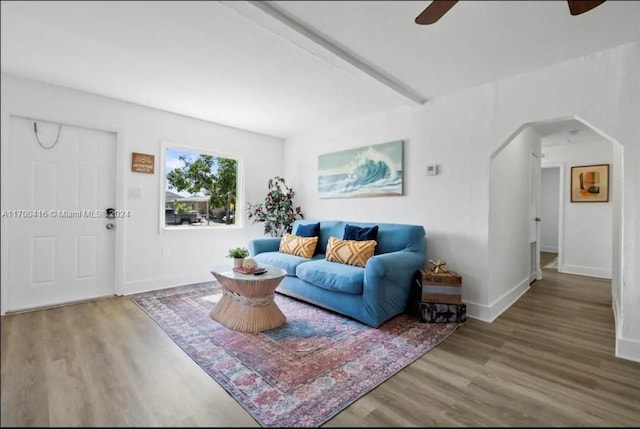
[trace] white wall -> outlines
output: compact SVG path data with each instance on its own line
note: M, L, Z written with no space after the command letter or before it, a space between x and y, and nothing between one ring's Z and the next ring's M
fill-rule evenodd
M489 235L488 239L489 261L489 301L500 308L507 308L523 293L529 288L530 258L530 228L533 223L530 208L530 195L531 161L532 153L540 154L540 137L533 128L527 127L490 159L489 196Z
M559 225L559 199L560 173L559 168L543 168L541 172L540 209L540 243L541 251L546 252L558 253ZM545 163L543 159L542 163L543 167Z
M551 146L544 149L543 165L547 163L563 163L565 167L564 176L563 229L563 246L560 252L558 272L606 278L611 278L612 260L612 245L613 211L612 194L613 190L619 191L620 185L612 180L610 184L610 195L609 202L589 203L570 203L571 167L583 165L606 164L613 165L613 152L612 143L602 138L595 139L574 144Z
M445 259L450 267L463 275L463 299L471 316L487 320L504 310L489 299L497 294L499 286L489 282L489 182L490 156L525 124L555 118L579 118L624 145L624 215L622 253L623 264L620 317L618 335L618 355L633 356L640 360L640 313L636 311L640 296L640 279L637 248L640 244L640 229L635 226L639 221L640 187L640 120L640 44L632 43L526 74L516 76L447 96L434 99L417 108L399 109L313 130L289 139L285 143L285 174L294 188L307 217L321 219L346 219L424 224L427 234L427 257ZM396 197L320 200L317 193L317 158L319 154L396 140L405 139L405 196ZM425 169L427 164L439 164L441 175L426 176ZM501 261L506 265L515 263L514 257Z
M621 260L623 254L621 237L623 236L622 203L622 196L623 160L623 148L618 144L612 144L613 159L612 168L610 172L611 181L615 187L611 190L610 197L613 215L612 220L612 260L615 261ZM612 283L612 304L615 316L616 328L618 332L621 330L621 311L622 271L620 264L613 263L611 275Z
M262 225L249 223L241 227L211 229L200 227L187 230L164 230L159 227L161 184L164 180L160 149L162 140L205 150L239 157L243 170L241 179L246 201L255 202L263 199L267 191L267 182L270 177L282 174L284 144L282 140L90 94L2 74L1 96L2 176L2 208L6 210L6 186L21 186L5 176L6 170L9 115L15 115L117 132L118 145L118 179L117 183L118 209L131 211L131 218L118 220L116 291L125 294L189 283L211 280L209 269L215 264L228 264L229 260L225 258L228 248L246 245L249 238L263 235ZM156 161L154 175L130 172L131 152L154 154ZM6 243L3 243L2 263L3 291L6 285L7 259ZM140 198L129 198L129 190L140 191ZM2 229L7 228L3 218ZM2 313L6 311L4 299Z

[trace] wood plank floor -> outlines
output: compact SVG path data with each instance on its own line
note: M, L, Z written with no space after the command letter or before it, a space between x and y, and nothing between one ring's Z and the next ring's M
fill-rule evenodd
M437 347L328 421L326 426L640 426L640 364L614 357L614 325L611 307L610 281L560 274L553 270L544 270L544 279L534 282L531 288L518 302L491 324L472 320ZM1 426L258 426L251 416L165 335L161 329L127 297L112 298L1 317Z
M548 264L554 259L558 257L558 253L546 252L540 252L540 267L544 267Z

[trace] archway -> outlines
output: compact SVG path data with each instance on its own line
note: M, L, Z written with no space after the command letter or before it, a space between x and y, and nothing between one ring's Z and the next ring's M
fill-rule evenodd
M539 185L541 165L546 162L560 164L562 173L562 217L559 221L561 231L559 235L559 255L566 258L559 260L560 272L610 278L612 303L617 329L621 306L622 240L623 207L622 202L623 161L621 144L577 116L524 123L490 156L489 253L489 263L490 283L494 289L489 301L495 301L506 295L515 297L514 301L529 289L531 269L533 265L538 279L543 275L539 265L540 239L540 223L534 220L540 217L539 204L539 189L532 185L537 180ZM565 229L569 215L574 228L576 212L606 206L609 214L608 252L610 263L597 268L590 264L567 263L567 239L575 239L575 233L569 238ZM591 164L609 164L609 199L603 204L598 203L580 204L568 202L570 194L571 167ZM569 133L577 129L585 131L610 145L609 157L599 160L599 154L590 150L581 157L568 158L561 162L545 157L542 141L544 137L559 133ZM586 251L593 250L592 244L584 245L573 243L573 247ZM585 238L594 238L594 234L583 233ZM532 209L533 202L538 204L537 210ZM602 253L602 247L594 249ZM575 269L586 268L581 272Z

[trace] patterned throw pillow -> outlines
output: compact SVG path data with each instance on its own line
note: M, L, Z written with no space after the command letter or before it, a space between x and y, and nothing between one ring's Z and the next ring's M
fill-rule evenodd
M285 233L280 241L279 252L289 254L306 258L310 258L314 255L314 251L319 237L301 237Z
M377 243L375 240L360 241L350 240L341 240L334 237L329 237L326 253L326 259L327 261L363 267L365 267L367 260L371 258L374 254L375 247Z

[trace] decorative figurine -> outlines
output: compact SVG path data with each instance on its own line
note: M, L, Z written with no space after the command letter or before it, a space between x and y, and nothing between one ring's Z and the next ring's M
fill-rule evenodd
M248 257L246 257L243 261L243 268L247 270L253 270L257 268L258 266L257 262L252 258Z
M433 266L432 267L432 271L437 274L443 272L441 273L445 273L448 271L443 267L447 264L446 263L445 261L437 260L438 261L429 260L429 264L430 262Z

